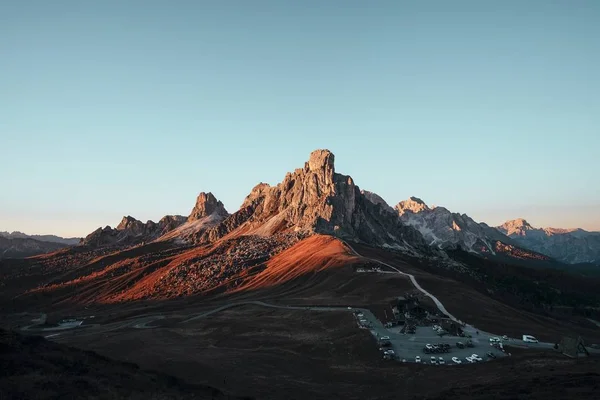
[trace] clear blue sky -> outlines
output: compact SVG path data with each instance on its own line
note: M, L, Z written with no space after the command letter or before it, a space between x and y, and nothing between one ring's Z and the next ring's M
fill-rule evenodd
M377 192L392 205L412 195L492 224L523 216L536 226L600 228L600 1L366 1L362 0L184 1L31 1L0 1L0 229L83 236L99 226L116 225L123 215L156 220L166 214L188 214L199 191L212 191L233 213L257 182L278 183L287 172L302 166L312 149L328 148L336 154L336 170L352 176L361 188Z

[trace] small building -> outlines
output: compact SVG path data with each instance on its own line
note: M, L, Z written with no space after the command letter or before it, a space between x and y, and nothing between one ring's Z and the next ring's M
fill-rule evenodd
M568 337L563 337L561 341L558 346L559 351L563 354L573 358L581 356L589 356L589 352L586 348L582 338L580 336L576 338Z
M442 318L444 319L440 319L439 324L442 328L450 334L454 336L459 336L460 333L462 333L462 329L461 324L448 318Z

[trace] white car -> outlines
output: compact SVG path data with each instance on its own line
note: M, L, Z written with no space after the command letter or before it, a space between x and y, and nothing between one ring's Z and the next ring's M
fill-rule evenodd
M472 363L476 362L475 361L470 355L469 357L464 358L468 361L466 362Z
M452 357L452 361L457 364L462 364L462 361L456 357Z
M415 358L415 362L417 363L421 363L421 358L420 356L416 356Z
M472 354L471 357L474 361L480 362L484 360L476 354Z
M358 312L357 317L361 318L365 315L363 313L359 313Z
M500 341L501 340L497 337L492 337L488 339L491 344L495 343L499 343Z
M387 341L385 340L389 341L390 339L390 337L388 336L382 336L380 339L380 341Z
M523 342L536 343L538 343L538 340L534 337L530 335L523 335Z
M441 357L439 357L438 362L440 365L444 365L445 363L444 359Z
M430 363L435 365L436 363L437 365L437 361L435 356L431 356L430 361Z
M503 335L502 339L506 341L510 340L509 339L507 335Z

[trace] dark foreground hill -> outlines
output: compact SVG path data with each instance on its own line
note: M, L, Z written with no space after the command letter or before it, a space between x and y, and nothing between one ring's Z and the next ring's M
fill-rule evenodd
M135 364L115 361L90 351L85 351L48 341L39 336L24 336L10 331L0 330L0 399L167 399L233 399L219 390L208 386L187 384L171 376L156 372L142 370Z

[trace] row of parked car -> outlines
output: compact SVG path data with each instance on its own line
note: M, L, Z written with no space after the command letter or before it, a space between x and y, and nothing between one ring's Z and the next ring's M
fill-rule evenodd
M450 352L451 347L449 344L445 343L442 343L438 344L426 344L424 348L423 349L424 353L446 353Z
M430 359L430 364L435 365L446 365L445 361L443 357L439 357L431 356ZM472 354L472 355L464 358L469 363L483 362L483 359L476 354ZM452 357L451 359L454 364L463 364L462 360L457 357ZM415 363L424 363L420 356L415 356ZM488 352L487 355L490 358L497 358L492 352Z

